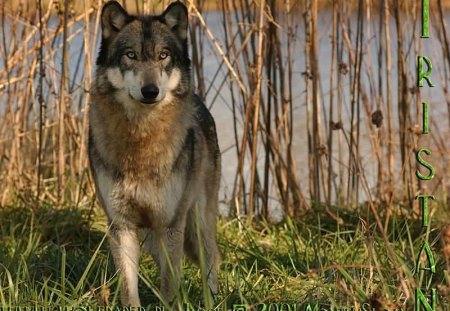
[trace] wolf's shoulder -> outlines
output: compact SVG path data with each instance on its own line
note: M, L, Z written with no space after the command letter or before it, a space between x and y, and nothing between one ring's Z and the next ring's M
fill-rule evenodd
M215 123L213 118L209 110L204 103L204 101L197 94L193 94L193 99L196 110L196 118L198 122L204 126L208 127L209 126L214 126L215 129Z
M215 121L209 110L204 103L202 99L198 95L194 94L193 97L194 104L196 108L196 121L200 127L204 136L205 136L208 147L216 162L216 165L220 157L220 151L218 143Z

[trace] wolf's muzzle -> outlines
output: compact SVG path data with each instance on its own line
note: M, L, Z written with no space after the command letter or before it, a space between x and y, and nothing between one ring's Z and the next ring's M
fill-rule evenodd
M140 89L143 96L143 98L141 101L146 104L150 104L155 102L157 97L159 94L159 89L156 85L152 84L149 84Z

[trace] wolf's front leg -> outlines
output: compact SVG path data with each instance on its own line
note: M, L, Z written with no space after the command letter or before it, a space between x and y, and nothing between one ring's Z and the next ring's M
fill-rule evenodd
M109 240L111 250L114 260L116 268L119 272L122 281L121 288L121 302L123 306L129 306L136 307L140 306L140 301L138 291L138 276L139 264L140 248L138 236L136 230L128 228L117 226L113 224L110 229Z

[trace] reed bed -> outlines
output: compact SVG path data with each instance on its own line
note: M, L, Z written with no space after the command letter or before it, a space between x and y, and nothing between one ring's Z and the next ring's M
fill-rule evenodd
M236 154L223 166L234 167L235 172L226 194L226 203L234 213L268 218L275 206L292 216L318 204L355 207L364 202L387 207L389 217L395 202L414 206L413 197L426 187L443 201L448 200L450 107L449 80L450 55L445 18L449 15L442 0L431 6L432 28L435 39L425 51L433 54L435 87L431 112L431 135L420 135L421 102L426 99L416 84L415 59L425 47L419 36L420 6L416 2L359 0L351 2L335 0L330 7L320 10L320 1L222 0L216 4L220 10L213 13L217 24L213 31L207 21L209 1L187 0L191 16L190 36L196 89L209 106L228 105L234 143L222 152ZM92 81L99 33L99 10L103 1L85 1L75 7L71 1L1 2L2 41L0 75L1 108L0 143L0 180L3 186L0 202L5 205L19 198L36 206L41 202L84 204L93 200L92 185L87 169L86 149L87 113L90 103L89 89ZM414 175L417 165L412 156L419 146L428 146L433 152L430 160L439 172L433 182L422 185ZM125 1L124 5L137 12L152 13L165 6L170 1L141 2ZM213 76L205 76L205 59L209 58L214 60L216 71Z
M367 227L372 221L385 244L387 255L398 278L400 291L410 295L414 281L390 243L390 221L395 216L419 218L419 208L413 197L420 193L434 194L442 206L448 206L450 168L450 58L447 1L439 0L431 4L432 39L421 40L419 26L421 8L418 1L382 0L335 0L326 2L315 0L219 0L215 1L185 0L191 15L190 31L192 67L196 91L203 97L217 120L222 112L229 116L218 128L219 134L231 136L232 144L221 145L227 174L221 199L232 215L252 220L259 218L276 220L285 215L297 217L316 207L324 210L339 225L344 224L338 210L355 211ZM87 112L91 104L89 91L94 75L94 63L98 46L100 9L104 1L37 1L1 1L0 98L0 180L3 190L0 196L0 207L19 204L36 210L42 205L88 207L95 203L92 184L87 167ZM414 176L418 167L413 154L420 147L428 147L433 153L428 159L437 170L436 176L432 182L421 182ZM433 60L433 81L437 87L429 91L417 87L416 58L421 53L428 54ZM126 8L139 13L157 13L170 2L164 1L123 1ZM430 135L421 135L421 101L430 101ZM432 215L450 211L432 209Z
M432 160L440 172L435 182L426 186L446 201L448 189L449 128L450 124L449 66L450 60L443 2L431 8L434 35L437 39L433 44L435 79L438 88L430 136L419 135L421 90L416 87L415 58L423 48L418 32L420 6L416 2L393 1L375 1L363 0L351 2L336 0L324 13L318 12L318 0L292 1L221 1L216 15L222 35L213 32L205 19L208 2L189 0L187 4L192 15L190 35L196 90L212 106L226 92L232 116L234 143L227 152L235 152L234 162L223 164L235 167L235 175L227 201L233 212L268 217L273 204L280 206L291 217L315 204L327 203L353 207L362 202L382 203L389 208L397 201L413 205L413 197L423 188L414 175L417 165L412 157L418 146L427 145L433 152ZM0 78L1 104L0 179L4 190L0 198L2 206L18 198L35 202L48 199L54 203L92 201L92 187L87 170L86 147L87 113L90 103L89 89L93 78L93 69L99 33L99 10L103 1L86 1L75 9L70 1L36 2L1 2L2 40ZM149 13L167 5L168 1L133 3L124 4L139 12ZM217 73L212 77L204 77L204 61L206 49L215 54ZM321 14L330 17L327 32L317 30ZM366 166L376 166L376 173L367 173ZM295 130L297 124L306 124L305 131Z

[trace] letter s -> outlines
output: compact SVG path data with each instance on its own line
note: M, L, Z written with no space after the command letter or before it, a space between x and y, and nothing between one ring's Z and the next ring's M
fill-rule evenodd
M428 155L432 154L431 153L431 151L427 148L422 148L417 151L416 156L417 160L421 165L425 167L429 170L429 174L428 175L424 175L418 170L416 170L416 176L421 180L430 180L434 177L435 173L435 169L434 168L431 164L427 162L422 158L420 153L423 152Z

